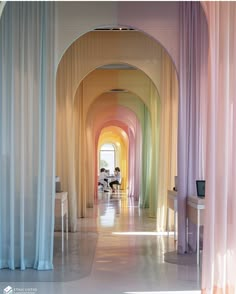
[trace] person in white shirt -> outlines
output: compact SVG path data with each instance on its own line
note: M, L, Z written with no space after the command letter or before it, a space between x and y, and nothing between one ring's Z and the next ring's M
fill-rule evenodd
M100 174L98 178L98 185L101 185L103 187L104 191L105 192L109 192L108 188L108 184L106 171L105 168L101 168L100 170Z
M112 190L113 193L114 191L113 185L115 185L113 184L120 185L121 181L121 177L120 168L118 167L116 167L114 173L114 179L109 183L111 184L109 184Z

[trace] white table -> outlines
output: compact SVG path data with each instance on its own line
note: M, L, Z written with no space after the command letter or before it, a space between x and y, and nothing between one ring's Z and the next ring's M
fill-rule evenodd
M176 235L177 227L177 208L178 210L177 201L177 191L172 190L168 190L167 195L167 223L168 237L169 235L169 222L170 224L169 217L170 217L169 212L170 209L174 211L174 240L177 240L177 233Z
M200 226L204 225L204 214L205 204L205 200L204 198L200 198L196 196L188 196L187 201L187 238L186 236L187 243L188 245L188 222L189 220L193 223L197 225L197 264L199 264L200 256Z
M66 192L59 192L61 193L56 193L55 200L55 216L57 217L61 217L61 222L62 240L62 251L64 251L64 215L66 219L66 238L68 241L68 195L67 197L68 193Z

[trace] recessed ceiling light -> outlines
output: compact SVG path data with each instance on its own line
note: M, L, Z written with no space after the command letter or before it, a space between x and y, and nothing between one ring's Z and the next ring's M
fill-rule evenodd
M132 28L122 27L100 27L93 30L96 31L134 31L136 30Z

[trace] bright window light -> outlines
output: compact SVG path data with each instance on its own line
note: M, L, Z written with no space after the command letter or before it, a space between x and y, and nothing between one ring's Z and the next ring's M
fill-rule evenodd
M100 150L109 151L107 150L114 151L115 150L113 144L104 144L102 145Z
M167 236L168 234L168 232L151 232L145 231L147 232L112 232L113 235L141 235L146 236L144 235L153 236ZM170 235L174 235L174 232L169 232ZM136 292L139 293L143 293L141 292ZM130 293L132 293L131 291ZM135 291L134 293L136 293ZM149 293L151 293L150 291ZM155 293L154 291L153 293Z
M103 144L101 147L100 151L100 155L99 159L98 168L99 168L98 173L99 175L99 171L101 168L105 168L107 169L112 173L113 173L115 166L115 148L113 144Z

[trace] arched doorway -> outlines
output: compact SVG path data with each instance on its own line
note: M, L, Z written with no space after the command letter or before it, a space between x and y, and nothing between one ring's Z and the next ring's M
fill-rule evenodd
M117 147L114 140L111 141L106 138L105 137L105 141L98 150L98 164L99 170L102 168L107 168L109 175L111 171L114 171L115 167L117 164Z
M172 185L176 169L176 153L172 153L172 160L166 149L166 144L170 139L169 132L165 131L170 127L172 129L171 137L176 136L177 132L177 122L178 84L174 66L163 48L151 38L140 32L135 31L115 32L102 32L99 30L87 33L72 44L65 53L58 67L57 80L57 104L59 108L59 117L63 112L64 121L58 117L58 146L66 145L67 154L58 152L58 172L64 180L65 186L72 198L74 203L71 208L75 207L74 202L77 198L76 194L91 195L88 190L88 184L83 174L78 171L78 181L81 185L85 184L76 189L75 171L77 167L74 166L74 156L79 156L77 160L82 166L86 165L87 149L80 152L73 151L75 144L79 149L82 144L78 142L74 144L74 133L78 127L79 134L78 138L83 138L83 142L87 140L88 146L91 145L91 129L86 129L86 113L88 110L96 87L89 87L92 78L91 75L96 67L100 68L105 64L121 64L125 62L129 65L131 60L132 72L131 76L135 76L137 67L141 68L147 78L142 80L144 88L139 87L139 92L146 88L147 92L146 95L142 94L150 112L150 121L153 127L151 130L151 139L156 142L156 146L152 150L151 155L153 159L148 167L151 184L147 188L146 194L155 195L165 195L157 198L153 197L146 205L152 207L150 215L155 216L158 212L161 225L165 226L165 211L167 187ZM77 212L74 208L73 217L74 230L76 225L76 216L85 216L86 206L91 206L90 198L84 199L79 196L77 204ZM60 140L60 135L61 131L67 126L69 142ZM143 57L144 51L147 57L156 60L148 65ZM129 85L130 81L124 79L125 89L129 89ZM164 170L169 171L166 173L157 173L160 166ZM77 68L73 75L73 68L72 64L76 64ZM163 168L168 162L174 164L167 167ZM118 80L116 80L114 86L119 88ZM164 87L164 81L168 81L168 87ZM169 172L170 166L173 173L171 177ZM111 73L118 72L113 69L109 69ZM85 51L81 48L85 47L90 50ZM166 156L159 156L163 151ZM125 75L123 71L119 78ZM159 225L159 229L164 230L164 228ZM65 165L70 171L66 171ZM159 94L157 89L161 89ZM177 142L175 137L173 142ZM135 58L133 53L136 51ZM165 107L171 104L171 107ZM73 52L77 52L75 56ZM74 105L77 105L74 110Z

